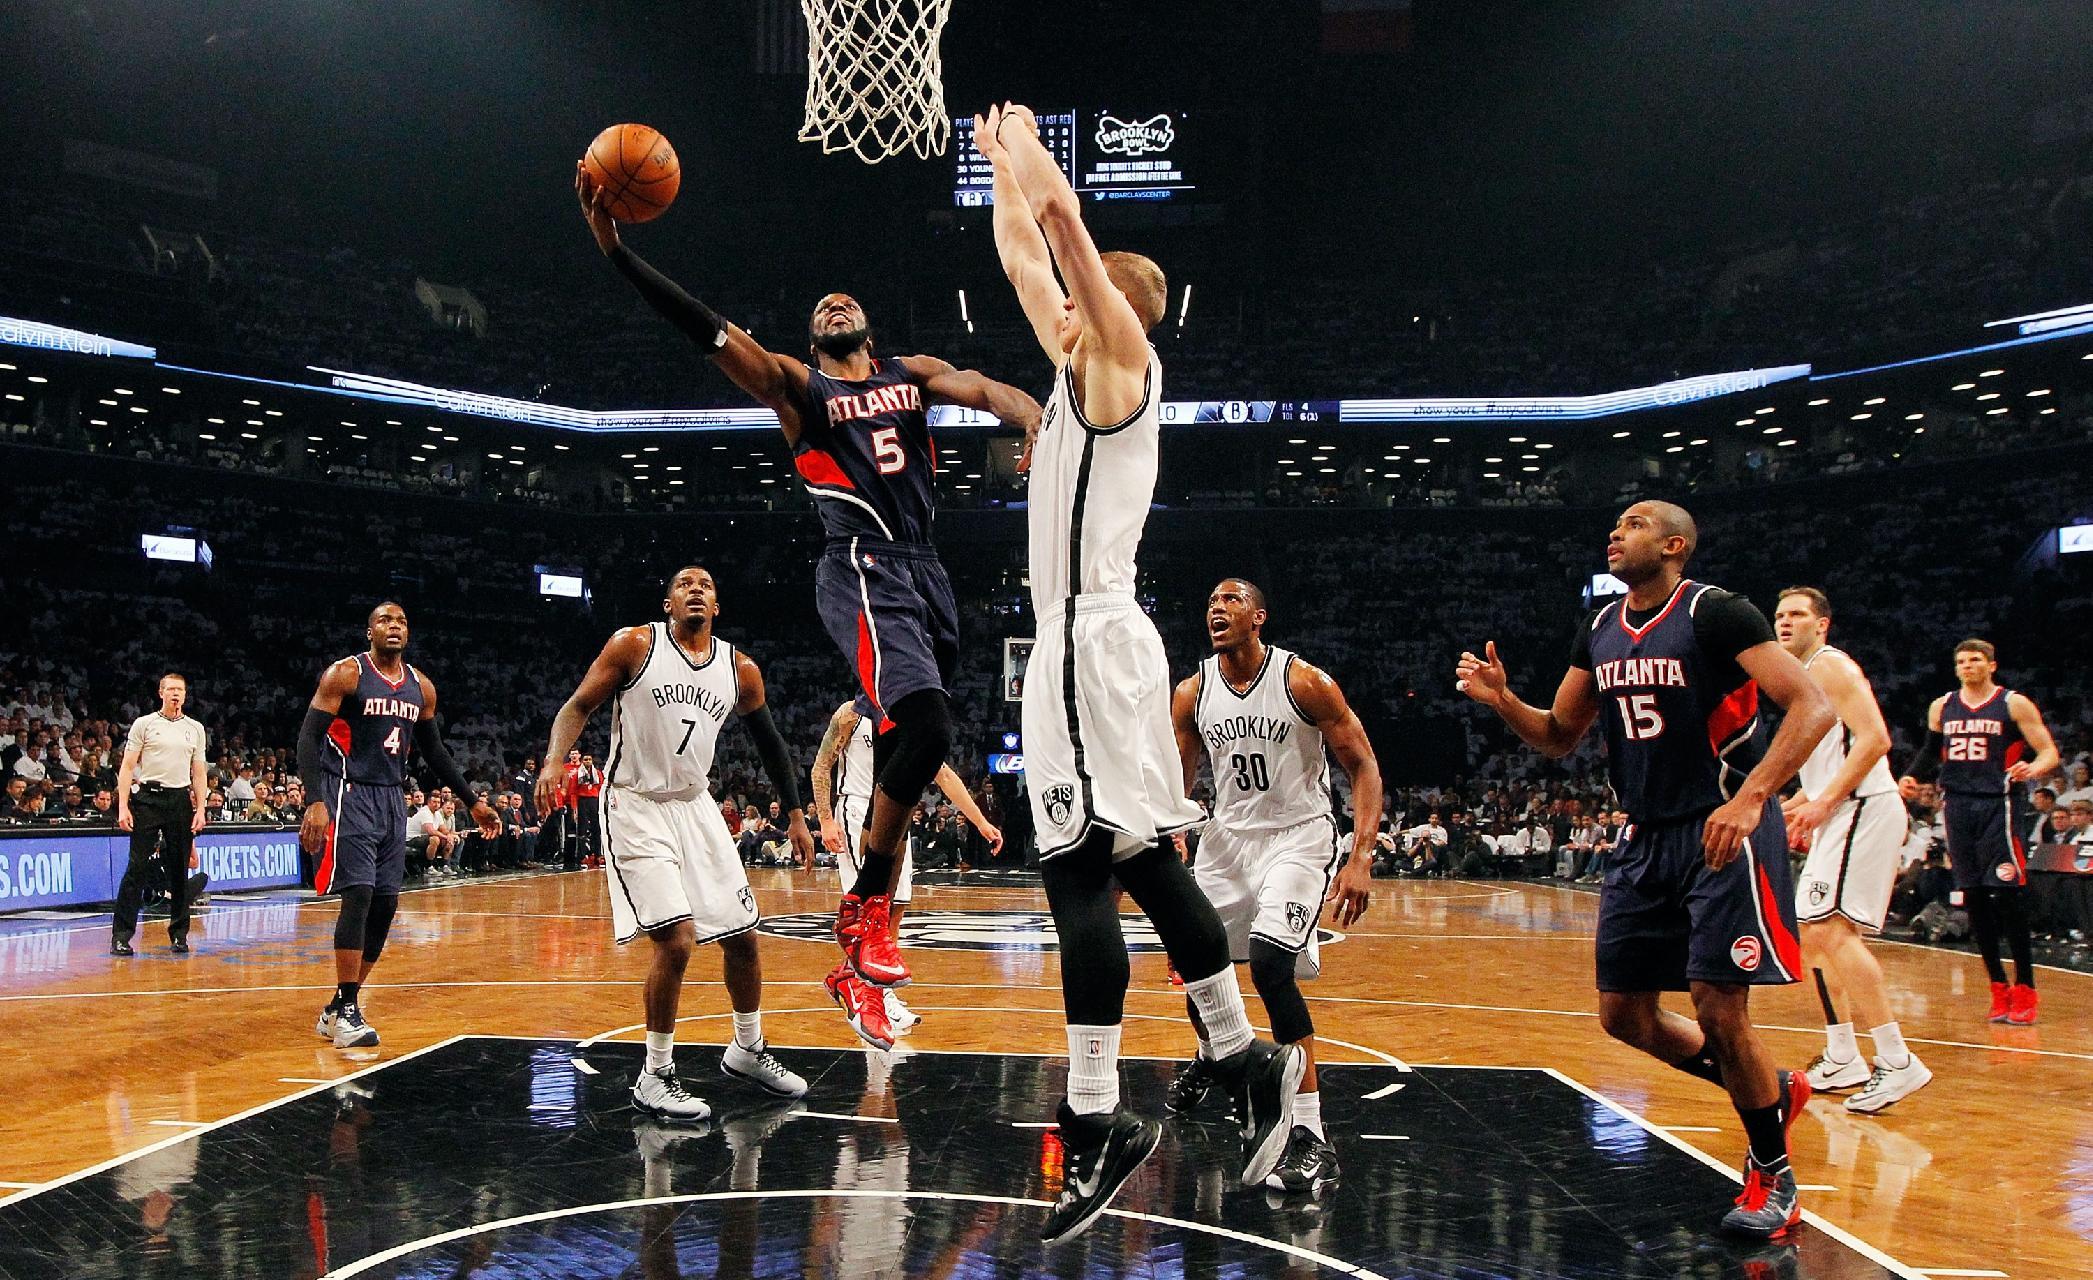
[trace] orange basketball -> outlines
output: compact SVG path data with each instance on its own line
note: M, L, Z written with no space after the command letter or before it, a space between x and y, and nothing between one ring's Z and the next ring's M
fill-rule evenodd
M644 223L662 214L676 197L680 184L680 166L675 152L662 133L646 125L627 123L607 127L592 140L582 160L593 181L605 192L606 206L617 222Z

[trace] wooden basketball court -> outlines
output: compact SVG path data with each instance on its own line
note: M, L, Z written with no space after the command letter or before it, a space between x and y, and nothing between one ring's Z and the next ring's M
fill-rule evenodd
M109 957L107 918L0 923L0 1195L0 1273L102 1275L49 1243L60 1198L90 1183L73 1176L156 1145L214 1169L212 1145L364 1071L332 1097L400 1094L411 1054L449 1062L459 1037L520 1037L588 1062L584 1110L619 1107L632 1065L645 946L615 947L601 872L474 881L408 892L365 1004L382 1047L339 1052L313 1035L314 1016L329 994L333 904L286 895L217 901L199 919L186 960L167 953L164 923L143 929L136 959ZM1793 1133L1813 1235L1839 1241L1836 1264L1806 1249L1769 1273L1727 1254L1703 1274L1862 1274L1999 1276L2084 1276L2093 1241L2093 975L2045 969L2039 1027L1988 1026L1984 972L1974 955L1886 943L1878 948L1908 1038L1938 1074L1933 1085L1878 1117L1849 1116L1834 1099L1816 1099ZM1394 1098L1451 1095L1434 1067L1549 1068L1602 1121L1618 1106L1622 1132L1685 1169L1741 1161L1740 1125L1720 1092L1608 1041L1597 1028L1590 974L1596 897L1572 889L1489 882L1381 882L1361 927L1324 945L1324 977L1308 988L1328 1064L1360 1064L1360 1075L1332 1074L1323 1105L1346 1168L1345 1195L1371 1198L1399 1175L1411 1220L1422 1202L1453 1219L1462 1214L1459 1146L1365 1139L1365 1125L1401 1123L1373 1109ZM819 983L835 957L819 926L836 899L834 873L754 872L765 912L766 1035L791 1066L791 1047L845 1051L807 1057L857 1081L1000 1055L1040 1056L1029 1076L1003 1075L991 1108L1019 1133L1051 1119L1063 1046L1055 954L1039 891L1026 885L920 887L908 924L916 983L905 996L925 1020L890 1062L871 1066ZM729 1034L717 953L705 950L693 966L679 1046L685 1079L724 1116L742 1099L692 1055ZM1137 954L1124 1050L1130 1057L1181 1058L1192 1044L1160 953ZM1822 1040L1814 994L1804 984L1760 995L1757 1012L1779 1057L1800 1067ZM756 1192L721 1181L682 1222L685 1235L713 1239ZM1598 1128L1551 1148L1559 1182L1610 1177L1592 1150ZM1368 1275L1324 1238L1273 1256L1288 1266ZM1148 1248L1134 1227L1194 1220L1210 1203L1186 1198L1177 1214L1127 1215L1103 1247ZM451 1087L424 1100L423 1129L476 1108L470 1068ZM1726 1205L1696 1191L1671 1234L1695 1241ZM1129 1062L1132 1101L1153 1112L1168 1065ZM934 1194L851 1189L764 1192L763 1214L801 1197ZM1562 1274L1517 1242L1492 1274ZM465 1198L445 1206L453 1233L494 1216ZM957 1199L1016 1206L1038 1191L983 1192L991 1176ZM938 1095L917 1092L912 1133L938 1121ZM334 1258L301 1270L333 1274L354 1263L337 1231ZM766 1136L766 1170L788 1160ZM179 1213L154 1238L179 1232Z

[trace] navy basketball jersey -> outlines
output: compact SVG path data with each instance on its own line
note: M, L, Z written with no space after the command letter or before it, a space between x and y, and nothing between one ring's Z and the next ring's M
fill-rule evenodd
M353 695L345 698L328 734L338 758L334 762L347 782L356 786L401 787L406 775L405 761L412 744L414 729L425 709L422 685L412 665L402 663L403 678L397 683L380 674L367 651L357 655L358 683Z
M1578 657L1585 655L1597 686L1610 775L1621 808L1637 823L1658 823L1701 816L1723 804L1764 754L1756 685L1735 659L1762 631L1771 640L1771 629L1748 601L1707 585L1683 579L1665 605L1638 625L1631 625L1625 599L1611 603L1592 617ZM1705 610L1711 620L1720 609L1742 620L1724 619L1726 633L1740 637L1711 652L1695 617ZM1756 631L1743 611L1757 618Z
M1990 698L1972 707L1959 689L1948 695L1941 709L1942 754L1938 782L1944 791L1968 795L2004 796L2012 787L2004 771L2023 756L2027 744L2008 709L2009 689L1995 688Z
M878 359L869 378L859 381L839 380L810 367L808 390L811 405L794 451L794 465L816 505L828 535L833 538L870 537L905 543L928 544L931 540L934 506L935 452L920 391L898 359Z

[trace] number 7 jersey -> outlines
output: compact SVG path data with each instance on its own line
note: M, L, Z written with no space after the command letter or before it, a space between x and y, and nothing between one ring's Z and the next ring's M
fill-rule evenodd
M654 799L691 799L707 790L719 730L738 702L739 690L735 647L715 636L705 657L694 658L675 642L666 622L650 624L648 656L633 679L617 691L612 706L611 741L606 772L607 784Z
M1293 701L1288 684L1296 655L1279 647L1267 646L1265 660L1247 688L1238 694L1222 676L1218 656L1210 656L1201 663L1194 719L1214 774L1214 821L1219 828L1232 832L1278 831L1332 815L1328 765L1322 733Z

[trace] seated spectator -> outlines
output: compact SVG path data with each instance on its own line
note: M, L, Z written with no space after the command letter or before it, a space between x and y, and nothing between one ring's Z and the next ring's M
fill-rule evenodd
M267 783L259 783L253 788L254 796L242 812L241 820L247 822L274 822L278 820L278 813L275 803L274 793Z

